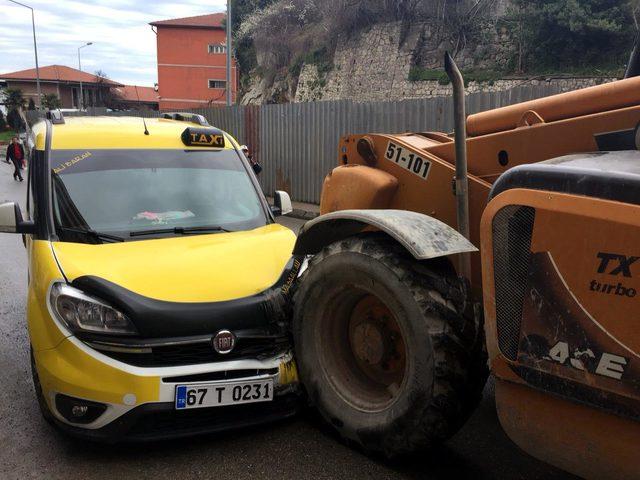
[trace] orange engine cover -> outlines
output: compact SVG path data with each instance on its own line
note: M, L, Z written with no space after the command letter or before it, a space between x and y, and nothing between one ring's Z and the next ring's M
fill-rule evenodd
M637 326L640 294L640 152L629 151L567 156L553 161L514 169L496 182L481 223L483 278L487 348L496 380L496 404L501 423L510 437L527 452L543 460L586 478L640 478L636 447L640 441L640 331Z
M398 187L398 179L390 174L381 170L361 165L346 165L337 167L325 178L322 191L320 207L321 214L350 209L381 209L388 208Z

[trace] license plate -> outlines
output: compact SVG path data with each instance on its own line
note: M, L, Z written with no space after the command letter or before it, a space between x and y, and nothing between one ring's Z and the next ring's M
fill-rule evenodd
M385 155L386 159L391 161L414 174L426 180L430 170L431 162L397 145L393 142L389 142Z
M180 385L176 386L175 404L175 409L186 409L210 407L270 401L273 400L273 379L261 380L227 383L212 383L196 385Z

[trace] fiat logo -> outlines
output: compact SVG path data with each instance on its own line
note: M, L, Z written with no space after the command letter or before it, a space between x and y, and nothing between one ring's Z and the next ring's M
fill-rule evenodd
M220 354L225 354L230 353L234 349L235 345L236 339L235 335L231 332L227 330L220 330L214 337L212 343L215 351Z

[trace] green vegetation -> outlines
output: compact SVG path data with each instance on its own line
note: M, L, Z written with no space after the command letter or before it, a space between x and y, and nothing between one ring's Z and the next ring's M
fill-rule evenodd
M515 70L529 73L582 71L586 73L598 70L609 72L619 70L627 59L637 28L636 18L640 2L636 0L540 0L533 2L526 0L512 0L512 6L504 20L518 45L514 66Z
M7 130L3 131L0 131L0 142L6 142L6 143L10 142L13 137L16 136L16 132L12 130Z
M318 73L321 78L325 77L333 68L333 49L329 46L326 45L307 54L303 58L303 64L312 64L317 67Z
M52 93L51 94L47 94L43 96L42 100L42 104L44 108L50 109L54 109L61 108L62 104L61 100L60 99L56 94Z
M418 81L436 81L441 85L447 85L450 83L448 77L444 71L439 69L428 69L416 66L411 68L409 75L409 81L415 82ZM470 82L486 83L493 84L495 81L506 77L505 73L492 70L462 70L466 86Z
M422 81L437 81L441 85L446 85L450 82L446 74L443 70L435 69L429 69L417 66L413 66L410 71L408 79L413 82Z
M18 112L19 109L24 109L27 102L26 101L21 90L17 89L6 89L5 94L4 103L7 108L8 113L6 119L7 123L15 130L20 130L23 126L23 122Z

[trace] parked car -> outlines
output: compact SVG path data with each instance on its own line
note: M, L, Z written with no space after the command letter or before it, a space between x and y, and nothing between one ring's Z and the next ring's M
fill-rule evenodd
M33 380L42 415L65 432L100 440L143 440L182 436L253 424L289 416L297 411L299 390L285 318L288 288L301 263L290 255L296 238L292 231L275 223L274 216L292 211L288 194L276 191L276 206L268 206L250 166L232 136L208 125L202 117L176 113L160 119L89 117L63 118L59 112L33 127L35 146L30 161L25 219L17 203L0 204L0 231L23 234L28 257L28 298L27 313Z

